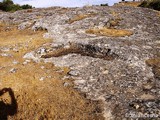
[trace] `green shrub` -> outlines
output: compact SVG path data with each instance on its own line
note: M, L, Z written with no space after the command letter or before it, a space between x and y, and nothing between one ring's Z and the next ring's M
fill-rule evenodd
M24 9L30 9L34 8L30 5L26 4L27 5L22 5L21 8Z
M12 0L3 0L3 4L8 5L13 5L14 4Z
M143 7L150 8L155 10L159 10L160 12L160 0L150 0L146 1L143 1L139 6L139 7Z
M104 4L99 5L101 6L108 6L108 3Z
M0 10L7 11L8 12L9 11L13 12L18 10L27 9L32 9L32 6L27 4L25 5L19 6L21 5L15 4L14 4L12 0L3 0L3 2L0 2Z
M139 6L140 7L147 7L148 3L147 1L143 1Z
M13 12L19 10L21 10L22 9L20 5L16 4L15 4L8 6L6 9L6 11L10 11Z

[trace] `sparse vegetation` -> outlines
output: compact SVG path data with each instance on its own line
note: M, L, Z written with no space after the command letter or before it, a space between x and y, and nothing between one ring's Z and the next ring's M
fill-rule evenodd
M129 6L136 7L140 5L142 3L138 1L123 1L121 2L120 2L114 5L117 6Z
M130 115L135 114L151 115L149 113L159 113L158 92L160 76L160 38L158 33L160 29L159 12L151 9L123 6L104 7L96 6L77 8L65 8L57 7L30 9L12 13L8 12L0 12L0 103L4 103L4 105L0 104L0 120L2 115L7 113L5 108L12 103L8 92L2 95L4 88L10 88L14 91L15 100L17 103L16 111L14 115L8 114L5 116L10 120L62 120L104 120L103 116L108 120L135 119Z
M151 67L152 67L152 71L153 71L155 77L160 79L160 58L154 58L146 60L146 64Z
M69 19L68 23L71 24L76 21L79 21L84 19L93 15L94 14L83 14L85 15L81 14L79 15L78 15L70 19Z
M133 32L128 30L118 29L111 29L105 28L97 29L99 28L95 29L90 29L86 30L86 33L90 34L94 34L99 35L111 37L120 37L129 36L133 34Z
M2 0L4 1L0 2L0 10L8 12L9 11L13 12L18 10L27 9L32 9L32 6L27 4L25 5L20 6L19 4L13 4L15 3L11 0Z
M146 60L146 63L147 65L152 67L157 66L159 65L160 67L160 58L152 58L154 59L150 59Z
M109 28L113 28L119 25L120 21L124 19L121 18L117 18L113 19L110 19L108 23L111 25L109 26L107 27ZM113 15L117 16L114 14L113 14Z
M146 0L148 1L144 1L138 6L140 7L144 7L149 8L160 11L160 0Z

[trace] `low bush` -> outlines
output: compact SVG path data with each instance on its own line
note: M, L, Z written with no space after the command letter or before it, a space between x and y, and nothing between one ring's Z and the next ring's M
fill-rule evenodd
M25 5L20 6L19 4L13 4L15 3L11 0L2 0L4 1L0 2L0 10L8 12L9 11L13 12L18 10L27 9L32 9L33 7L32 6L27 4Z
M160 11L160 0L147 0L149 1L144 1L138 6L140 7L144 7L149 8Z
M24 9L32 9L32 6L27 4L26 5L22 5L21 8Z
M99 6L109 6L107 2L106 4L102 4Z

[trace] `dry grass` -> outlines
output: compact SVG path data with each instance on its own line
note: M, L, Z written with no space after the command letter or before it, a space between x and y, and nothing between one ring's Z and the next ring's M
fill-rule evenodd
M7 87L11 87L14 91L17 100L18 106L18 111L19 111L14 117L10 117L10 119L38 119L42 118L59 120L60 119L95 119L99 115L93 114L98 108L96 108L96 104L95 103L85 99L85 98L72 89L72 87L65 87L62 85L66 82L73 84L69 81L67 80L61 81L62 77L66 74L65 70L61 68L56 68L55 66L47 64L48 65L41 63L42 64L30 63L29 64L24 66L18 65L15 67L18 69L16 73L12 73L8 74L7 69L3 69L2 73L0 74L4 73L1 79L3 80L1 88ZM47 78L43 81L38 80L42 77L48 77L46 76L51 76L51 78ZM42 69L41 70L40 66L44 66L46 68ZM10 98L4 98L2 95L3 99L9 100L8 99ZM57 71L62 71L58 73ZM99 118L101 118L100 114ZM90 116L91 113L92 115Z
M95 28L96 29L90 29L86 30L86 33L91 34L100 35L101 36L116 37L120 37L129 36L133 34L133 32L128 30L118 29L113 29L103 28L99 29Z
M159 10L157 15L158 15L159 18L160 16L160 12Z
M14 25L10 26L10 24L5 23L1 23L0 21L0 32L1 36L3 31L4 32L10 31L15 29L15 26Z
M69 19L68 23L71 24L77 21L79 21L92 16L95 14L81 14L79 15L78 15L70 19Z
M118 15L120 14L112 10L111 12L110 10L110 14L115 17L113 18L115 19L110 19L108 22L110 23L110 27L108 28L114 28L114 27L119 25L120 21L124 20Z
M26 10L27 13L32 13L34 11L31 9Z
M110 13L113 15L111 16L117 17L119 15L118 12L112 10Z
M22 64L25 60L22 58L24 54L28 52L41 46L41 45L50 41L43 38L42 35L45 31L40 31L34 32L29 30L19 31L14 27L10 31L5 31L5 25L1 25L0 28L2 30L0 34L0 47L6 47L15 48L15 46L19 48L17 52L11 50L5 53L13 54L13 57L6 57L0 56L0 72L0 90L3 88L12 88L14 92L18 105L18 112L16 115L7 117L10 120L14 119L16 120L25 119L23 120L29 119L27 120L33 119L37 120L42 119L48 119L52 120L67 119L79 120L90 119L99 119L103 120L101 113L100 102L93 102L88 100L83 96L72 88L72 80L67 79L63 80L61 79L68 73L69 69L64 67L64 68L55 67L53 64L45 63L40 63L38 64L32 61L25 65ZM0 96L0 100L2 100L8 103L10 98L6 92L4 96ZM13 68L18 70L14 73L8 72ZM65 87L64 84L66 82L70 84L68 87ZM13 64L14 60L18 61L18 64ZM44 81L39 79L44 78ZM1 50L0 53L4 53Z
M160 58L152 58L154 59L150 59L146 60L146 64L151 67L152 67L153 72L156 78L160 79Z
M122 2L115 5L118 6L128 6L137 7L142 3L140 2Z
M18 30L14 27L10 27L10 28L7 27L2 30L0 26L1 33L0 36L0 41L4 41L2 42L0 42L0 46L11 45L23 44L27 43L26 44L28 43L31 46L29 46L31 50L31 47L34 48L34 49L47 42L51 42L51 40L43 39L42 40L42 35L44 32L45 31L40 31L34 32L31 30L27 29L23 31ZM5 29L7 29L8 28L7 32Z
M153 67L154 66L160 66L160 58L152 58L154 59L150 59L146 60L146 64L149 66Z
M122 19L123 18L115 18L117 19L113 19L109 20L110 26L110 28L114 28L114 27L119 25L119 24Z

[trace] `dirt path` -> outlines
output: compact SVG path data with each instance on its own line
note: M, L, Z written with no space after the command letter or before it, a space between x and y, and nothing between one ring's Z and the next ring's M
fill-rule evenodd
M85 97L73 89L72 80L63 79L66 74L68 73L69 69L67 68L60 68L56 67L52 64L48 63L36 63L30 60L23 59L23 55L28 52L42 45L42 44L50 42L51 40L44 39L42 36L45 31L40 31L34 32L30 30L26 30L20 31L16 29L16 26L8 26L0 23L0 114L1 119L29 120L33 120L58 119L56 120L62 119L69 120L73 119L78 120L83 119L81 120L88 119L103 119L101 112L101 103L97 102L93 102L89 100L85 99Z

